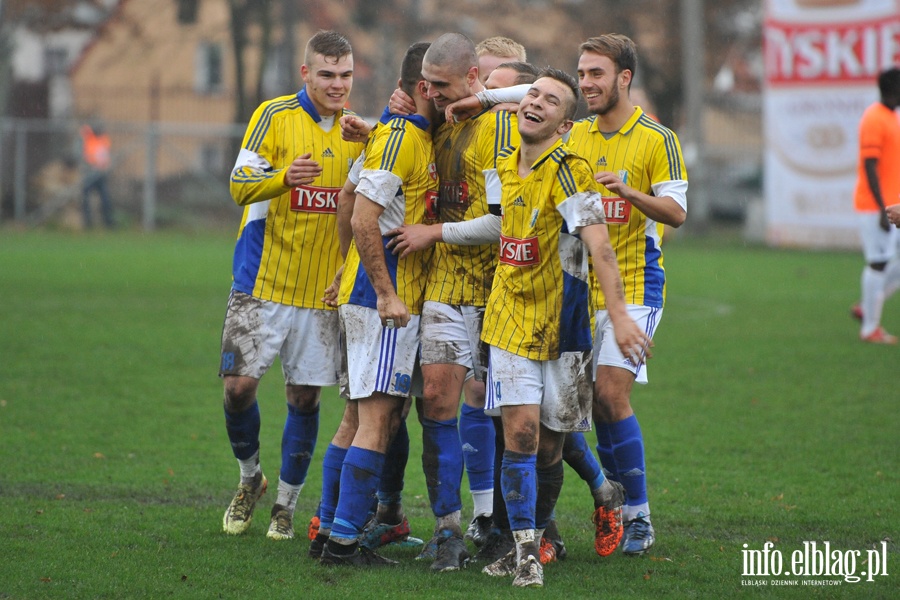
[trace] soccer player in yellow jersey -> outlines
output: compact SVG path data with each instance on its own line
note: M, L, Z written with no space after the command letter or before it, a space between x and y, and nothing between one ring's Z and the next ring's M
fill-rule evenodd
M367 147L363 169L359 177L351 222L353 236L342 275L338 301L340 318L346 344L347 390L351 408L355 403L356 415L345 414L345 423L356 430L343 459L337 501L330 536L322 552L321 563L354 566L396 564L360 545L359 539L382 472L390 438L399 425L404 404L411 391L412 373L419 344L419 322L425 287L424 271L430 252L416 252L400 259L386 248L387 233L404 222L417 223L427 220L438 186L430 130L434 110L425 93L425 84L421 77L421 61L428 44L414 44L406 54L401 71L401 87L416 100L417 113L408 117L398 115L376 130Z
M566 432L589 430L591 403L591 335L587 251L592 256L600 286L608 293L609 316L615 324L615 342L622 352L641 363L650 339L627 314L621 279L605 226L602 201L589 163L566 148L561 137L570 130L577 103L577 82L560 70L548 69L532 85L517 111L521 145L497 162L502 191L502 222L498 265L485 313L482 338L490 347L486 410L501 415L506 449L503 454L501 484L517 548L483 570L494 577L514 574L513 586L534 587L543 585L542 567L538 555L538 543L558 497L563 478L562 449ZM610 511L623 502L622 488L607 481L603 485Z
M318 432L320 387L336 384L340 367L338 313L321 300L321 294L333 278L341 260L335 224L335 200L352 164L364 145L343 141L334 121L342 116L353 82L353 58L350 43L337 32L321 31L308 40L301 75L306 86L298 93L264 102L251 117L230 181L232 197L244 210L233 260L233 284L225 318L219 374L223 377L226 430L241 472L239 488L222 519L225 532L238 535L248 529L257 500L266 491L267 481L259 465L260 413L256 397L260 379L280 355L284 377L288 412L282 440L282 467L267 536L272 539L293 538L293 511L309 467Z
M424 466L432 508L436 518L435 536L419 556L424 559L434 555L433 569L440 571L461 566L462 544L460 489L464 459L457 414L463 388L467 396L462 415L483 432L480 450L487 450L493 430L490 419L482 412L486 368L486 350L479 340L481 321L496 262L496 243L464 245L450 234L454 227L488 214L491 194L499 201L496 185L495 160L500 150L518 143L508 113L485 112L463 123L443 123L434 135L435 152L441 183L438 207L440 225L398 228L392 247L399 253L436 244L429 270L422 319L422 340L421 361L424 381L423 424ZM481 90L474 44L466 36L451 33L440 36L425 55L422 73L436 108L441 111L450 103ZM486 511L490 511L493 487L490 467L481 472L490 491L482 496Z
M629 91L636 68L636 49L633 41L623 35L609 34L588 39L581 45L578 66L579 85L592 116L575 124L567 141L574 151L589 160L601 189L610 239L617 256L630 316L652 337L661 317L665 295L665 277L661 245L665 226L679 227L686 218L687 175L678 139L674 133L648 116L630 100ZM608 304L601 290L595 289L596 328L594 341L595 393L593 413L601 462L609 477L622 483L626 489L627 501L623 510L624 530L622 549L626 555L643 555L649 550L655 539L647 496L643 436L630 402L633 382L647 383L646 367L620 351L614 342Z

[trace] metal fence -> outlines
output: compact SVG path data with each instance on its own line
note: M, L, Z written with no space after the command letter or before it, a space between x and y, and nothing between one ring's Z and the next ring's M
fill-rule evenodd
M108 182L116 223L121 226L139 226L145 230L174 226L195 227L234 223L241 213L229 197L228 178L244 132L243 127L230 125L177 123L137 123L105 122L104 127L111 140L111 169ZM76 229L82 227L82 178L86 175L80 166L79 122L71 121L4 118L0 123L0 220L27 226L54 226ZM97 198L89 197L90 203L97 203Z
M227 183L244 131L243 126L202 123L149 123L107 122L103 124L112 141L112 169L108 181L117 225L148 230L177 227L188 228L234 227L240 218L240 210L231 199ZM81 123L74 121L0 118L0 222L32 227L82 228L82 191L78 129ZM758 103L709 99L704 112L705 140L701 148L684 148L689 174L694 165L689 202L693 202L695 219L703 212L714 222L742 222L751 204L761 199L762 173L761 109Z

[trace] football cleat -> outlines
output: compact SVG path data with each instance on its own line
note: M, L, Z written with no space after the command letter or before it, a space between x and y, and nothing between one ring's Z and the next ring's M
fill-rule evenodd
M395 566L399 564L398 562L379 555L367 548L354 544L354 550L348 554L334 554L329 549L328 544L325 544L320 560L321 565L334 566L373 567Z
M430 568L434 572L442 572L457 571L466 567L470 559L464 539L454 535L442 537L437 546L436 557Z
M649 516L639 512L636 518L624 524L624 534L622 544L622 550L625 555L630 556L641 556L647 553L655 542L655 533L650 520Z
M493 577L506 577L514 575L517 567L517 550L515 544L506 554L495 561L487 565L482 569L482 573L486 574Z
M415 560L424 561L434 561L437 557L437 551L440 537L437 533L426 543L424 543L423 548L415 558Z
M236 493L226 511L223 520L223 528L226 533L236 535L243 534L251 524L253 511L259 498L267 491L267 478L260 472L253 483L241 483Z
M543 537L547 539L553 545L557 560L564 560L567 555L567 551L558 529L557 522L552 518L545 529Z
M592 521L595 526L595 538L594 543L596 553L601 556L610 556L618 546L623 536L622 508L625 498L624 488L621 483L612 481L607 479L604 483L604 487L608 483L608 492L601 505L597 507L592 516Z
M542 537L540 542L539 555L540 563L544 565L557 560L556 548L553 542L546 537Z
M894 345L898 343L898 339L897 337L887 332L880 326L871 333L865 336L860 335L860 339L864 342L879 344Z
M515 571L515 577L512 585L515 587L543 587L543 568L539 560L533 554L529 554L519 561Z
M360 538L360 544L365 547L373 550L392 543L398 543L406 541L409 538L410 530L408 519L404 516L402 520L399 524L391 525L379 522L374 516L365 526L363 532Z
M320 526L320 516L314 515L310 520L308 526L307 536L310 541L314 540L318 534Z
M478 548L484 546L490 533L492 525L492 519L490 515L480 515L473 518L469 525L465 534L464 539L469 540Z
M851 307L850 312L851 316L858 321L862 321L863 317L863 312L860 303L856 303Z
M285 507L276 503L272 509L270 524L267 534L267 538L275 540L280 540L293 539L294 533L292 518L292 513Z
M492 529L485 544L478 550L474 559L476 562L487 563L493 563L507 554L510 550L515 548L515 542L511 530L507 529L496 529Z
M310 545L308 551L308 556L313 559L317 560L321 558L326 544L329 538L329 536L321 534L317 534L315 538L310 541Z

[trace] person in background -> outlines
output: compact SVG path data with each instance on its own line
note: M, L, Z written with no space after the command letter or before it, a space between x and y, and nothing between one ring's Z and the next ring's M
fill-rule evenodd
M880 324L884 302L900 288L900 238L895 221L891 222L889 212L894 213L897 209L893 207L900 203L900 121L896 112L900 99L900 68L894 67L882 72L877 79L881 99L867 108L861 119L859 127L859 152L858 175L854 198L855 209L859 214L859 230L866 264L861 275L861 301L851 309L852 314L861 321L859 336L862 341L877 344L897 344L899 338L888 333Z
M105 226L110 229L114 227L113 210L108 188L108 178L111 167L111 140L101 124L83 124L80 129L83 168L82 187L82 194L83 222L86 229L92 228L93 222L91 203L91 196L95 191L99 198L102 218Z

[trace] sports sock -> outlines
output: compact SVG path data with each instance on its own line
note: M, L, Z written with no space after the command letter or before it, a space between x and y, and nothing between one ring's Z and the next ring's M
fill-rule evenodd
M625 419L609 425L616 463L619 467L621 480L626 492L626 505L623 509L623 519L630 520L640 511L649 514L648 500L647 496L643 440L640 427L635 414Z
M422 462L431 506L435 516L440 517L462 509L460 493L463 467L463 460L456 418L444 421L438 421L422 418L423 446Z
M483 408L475 408L463 403L459 420L459 432L466 472L468 477L470 490L475 504L474 515L490 514L490 506L494 484L493 477L494 455L494 429L491 417L485 414Z
M364 527L367 518L371 498L377 489L384 466L385 454L351 445L347 452L341 473L340 484L340 494L331 532L331 539L356 540Z
M505 447L502 428L502 423L499 417L493 417L496 432L495 439L494 466L493 470L494 476L494 490L502 490L501 484L502 472L502 463ZM509 530L510 526L506 503L502 493L500 494L492 494L492 499L493 508L492 515L493 527L498 529Z
M305 481L315 448L319 426L319 408L309 412L304 412L288 403L288 413L285 423L282 440L282 462L280 476L281 480L293 485L302 485Z
M539 538L536 538L536 532L534 528L518 530L514 528L513 535L516 545L516 551L517 562L520 562L529 552L534 550L536 545L536 540L539 544Z
M254 401L252 405L243 411L235 413L231 413L225 410L226 431L230 441L235 458L239 461L241 469L241 476L242 482L250 482L259 470L258 451L259 450L260 414L258 402Z
M563 484L564 474L563 460L543 468L536 468L537 490L536 494L535 521L536 528L543 530L549 524Z
M895 256L889 261L884 270L885 278L883 293L884 301L887 301L900 287L900 256Z
M275 504L283 506L293 515L299 494L302 490L303 484L293 485L279 479L276 499Z
M594 422L598 443L596 448L604 476L613 481L620 481L620 475L612 449L611 430L609 424L600 422L595 420Z
M585 437L582 432L571 432L566 435L563 450L563 460L589 485L589 489L593 491L601 485L605 479L600 464L589 447Z
M377 501L375 510L379 521L383 523L394 524L400 523L403 517L402 504L402 493L404 486L404 475L409 456L409 436L405 418L401 423L387 450L380 486L376 495Z
M503 454L501 484L502 494L505 499L511 529L515 532L522 530L533 530L535 526L535 511L537 496L536 467L536 455L519 453L506 449Z
M861 278L861 305L863 316L860 332L861 337L869 335L880 325L884 301L885 273L866 266L863 270Z
M331 531L340 492L341 469L348 450L330 443L325 452L323 459L322 492L319 506L320 530Z

